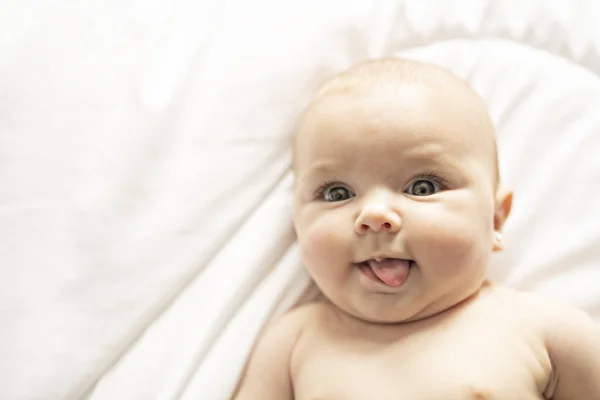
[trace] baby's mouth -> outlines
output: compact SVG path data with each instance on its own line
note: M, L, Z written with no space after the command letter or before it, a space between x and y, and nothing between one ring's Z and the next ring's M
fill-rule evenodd
M387 285L393 287L399 287L407 280L410 269L414 264L414 261L405 259L389 258L385 258L383 259L370 259L358 264L361 269L366 273L377 279Z

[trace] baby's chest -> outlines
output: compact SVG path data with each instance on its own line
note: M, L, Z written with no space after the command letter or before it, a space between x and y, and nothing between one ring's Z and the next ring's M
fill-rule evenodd
M296 400L350 400L357 399L406 400L500 399L513 400L542 399L544 373L535 351L522 341L501 336L480 338L468 337L440 337L405 339L388 345L375 345L354 340L333 342L323 341L312 346L299 366L294 381Z

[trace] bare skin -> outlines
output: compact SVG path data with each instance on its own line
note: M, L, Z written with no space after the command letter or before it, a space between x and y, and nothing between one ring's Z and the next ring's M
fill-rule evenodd
M295 400L412 399L575 399L600 400L600 328L585 315L532 295L501 288L484 280L491 252L502 250L501 231L512 205L512 193L499 183L493 129L483 102L466 84L448 72L426 64L399 60L382 60L358 66L328 82L309 105L296 131L294 168L296 173L294 221L305 266L327 299L292 310L267 330L255 349L235 399Z

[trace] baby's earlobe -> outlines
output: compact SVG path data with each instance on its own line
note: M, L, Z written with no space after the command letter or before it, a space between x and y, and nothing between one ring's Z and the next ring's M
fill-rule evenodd
M502 233L498 231L495 231L494 234L494 240L493 247L493 251L498 251L503 250L504 246L502 241L503 237Z

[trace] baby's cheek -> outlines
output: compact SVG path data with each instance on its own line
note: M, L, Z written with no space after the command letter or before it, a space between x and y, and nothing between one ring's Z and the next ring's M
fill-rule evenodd
M340 234L340 230L329 224L321 222L317 222L309 227L306 233L304 255L310 259L316 258L320 260L326 259L340 252L340 248L344 246L344 239Z
M323 223L313 224L307 228L302 246L302 254L305 266L308 272L319 288L331 298L336 297L336 292L344 280L346 272L346 250L348 246L348 241L342 236L339 228L334 224Z
M428 263L435 266L440 266L438 273L446 275L456 274L459 270L476 268L486 263L491 249L490 245L486 246L486 240L489 236L485 221L463 215L448 214L444 215L433 215L429 218L424 218L416 233L415 238L421 250L421 253Z

